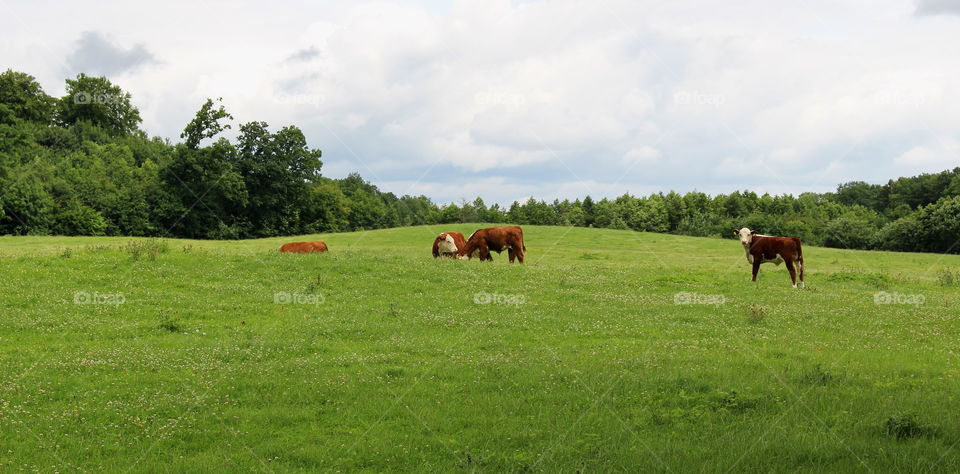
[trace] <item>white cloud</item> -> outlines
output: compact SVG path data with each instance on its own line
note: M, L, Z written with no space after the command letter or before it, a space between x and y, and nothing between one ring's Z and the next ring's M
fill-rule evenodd
M703 0L667 2L617 0L595 4L566 0L528 2L463 0L451 3L359 1L350 3L289 1L274 4L170 1L162 10L114 0L94 9L80 4L43 1L10 5L10 24L0 42L0 62L37 76L50 93L62 94L65 69L84 31L102 32L122 60L140 51L163 61L148 68L127 67L130 61L113 62L102 70L133 95L148 132L175 139L206 97L221 97L238 121L264 120L276 127L295 123L324 154L325 170L337 177L353 170L393 192L405 193L404 183L418 183L412 188L444 202L480 194L489 202L526 196L579 198L590 192L607 196L649 190L821 190L855 178L881 183L904 172L930 172L957 164L933 136L955 144L960 95L952 92L960 71L955 44L960 43L960 18L914 15L952 12L943 0L853 0L796 5L755 0L722 6Z
M136 44L128 48L118 45L107 36L99 32L91 31L84 31L76 42L76 48L68 58L68 62L70 70L65 72L75 73L82 72L93 75L106 75L113 76L134 71L143 66L156 63L156 59L143 44Z
M650 165L659 162L661 157L661 152L655 148L648 146L639 146L641 147L631 149L623 155L622 161L626 166L645 165Z
M953 168L960 165L960 142L950 138L938 140L924 145L914 146L895 158L894 162L905 171L918 173L924 170Z
M916 11L920 15L930 15L947 14L960 15L960 4L955 0L919 0Z

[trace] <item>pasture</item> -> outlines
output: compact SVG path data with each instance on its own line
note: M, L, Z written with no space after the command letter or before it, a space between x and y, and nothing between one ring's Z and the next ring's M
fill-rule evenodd
M806 247L807 289L791 289L786 269L765 264L755 285L739 241L596 229L524 226L528 264L510 265L504 252L491 263L432 259L431 244L438 231L471 232L483 223L241 241L202 241L77 237L0 237L0 471L343 471L499 472L650 471L697 472L781 471L956 472L960 463L960 256L854 251ZM281 242L322 239L330 245L328 254L279 254Z

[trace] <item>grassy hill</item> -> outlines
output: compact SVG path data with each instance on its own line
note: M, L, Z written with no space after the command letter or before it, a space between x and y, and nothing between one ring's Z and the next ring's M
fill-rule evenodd
M432 238L442 230L472 231L482 223L245 241L200 241L115 238L0 237L0 470L214 471L576 471L704 471L787 470L955 472L960 462L960 398L959 256L850 251L806 247L807 290L792 290L785 268L764 265L759 284L750 283L750 270L738 241L580 228L525 227L528 265L508 265L506 252L492 264L432 259ZM321 255L280 255L275 249L290 240L325 240L332 252Z

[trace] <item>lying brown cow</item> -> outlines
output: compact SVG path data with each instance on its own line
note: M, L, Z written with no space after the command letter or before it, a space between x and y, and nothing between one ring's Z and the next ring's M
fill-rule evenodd
M476 256L483 260L493 261L490 251L501 252L508 249L509 259L512 264L516 258L522 264L524 260L524 254L526 250L523 239L523 232L520 226L502 226L476 230L467 240L466 244L458 253L459 259L468 259Z
M439 234L435 239L433 246L433 255L435 258L442 257L456 257L459 250L463 248L466 244L466 240L461 232L445 232Z
M804 286L804 265L800 238L792 237L773 237L761 235L747 228L743 228L738 231L733 229L734 234L739 236L746 253L747 260L752 266L753 277L752 281L756 282L759 269L762 263L774 263L777 267L781 263L786 262L786 267L790 274L793 287L797 289L797 278L799 273L800 288Z
M324 252L328 251L327 245L321 241L316 241L314 242L294 242L285 244L280 247L279 251L282 252L303 253Z

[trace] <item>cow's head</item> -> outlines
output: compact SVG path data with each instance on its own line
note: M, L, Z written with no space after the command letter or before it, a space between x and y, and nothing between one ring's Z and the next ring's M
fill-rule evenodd
M733 234L739 236L741 243L745 246L749 246L752 242L754 236L757 235L757 232L745 227L739 230L733 230Z
M479 258L480 250L475 248L471 251L467 251L469 247L469 242L466 247L460 250L462 251L458 255L459 260L468 260L475 257Z
M458 250L456 246L455 241L453 237L447 233L442 233L437 236L436 240L438 243L438 250L442 253L456 253Z

